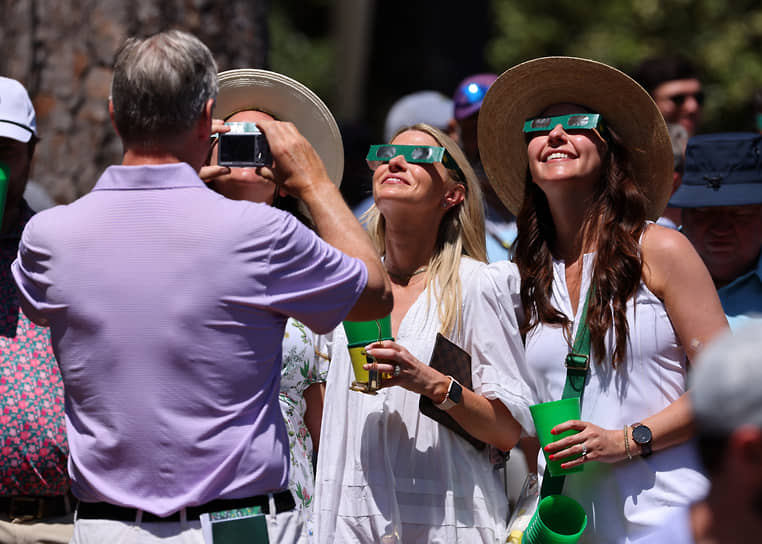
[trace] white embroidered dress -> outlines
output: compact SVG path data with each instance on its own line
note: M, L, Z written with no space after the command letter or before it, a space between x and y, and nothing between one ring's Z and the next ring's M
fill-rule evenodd
M303 324L290 317L286 324L283 342L283 361L279 401L288 433L290 450L289 487L295 499L297 516L301 523L295 524L279 536L282 542L309 542L313 533L312 518L312 507L314 496L314 478L312 460L313 451L312 440L304 420L304 416L307 408L303 393L310 385L325 382L327 371L327 362L316 354L314 347L314 333Z
M678 508L702 497L708 489L708 482L700 471L700 465L693 442L690 442L655 452L647 459L640 456L614 464L592 462L585 464L584 471L566 476L564 494L576 499L587 510L588 526L579 543L627 543L651 530ZM662 303L642 281L634 297L628 302L626 310L630 333L626 359L615 371L610 363L613 329L607 335L606 344L609 361L599 364L593 357L583 396L581 418L603 428L620 430L662 410L686 391L686 356ZM534 403L560 400L566 377L563 361L570 350L560 328L545 325L534 329L527 337L524 374L534 395ZM594 254L586 254L583 261L583 275L577 315L573 313L565 279L565 263L555 259L551 304L573 321L575 335L592 272ZM539 473L541 477L546 464L541 451L538 457Z
M343 329L340 325L333 334L322 338L321 350L331 353L317 472L315 512L319 542L382 542L501 543L505 541L505 525L508 507L504 489L489 460L488 449L479 451L463 439L419 412L419 395L400 387L383 389L373 396L349 390L353 375ZM488 398L502 400L522 424L526 425L529 417L526 407L527 388L519 375L517 360L524 358L515 312L519 281L515 264L504 262L487 265L465 258L460 269L462 284L464 329L451 339L471 354L474 390ZM440 325L435 303L427 304L428 292L424 291L411 307L400 325L396 340L424 363L428 363Z

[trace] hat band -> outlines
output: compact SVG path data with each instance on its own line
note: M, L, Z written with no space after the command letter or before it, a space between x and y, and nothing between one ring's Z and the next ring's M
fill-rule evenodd
M19 127L28 131L33 135L35 135L35 132L29 127L23 124L13 121L4 119L0 119L0 122L11 124Z

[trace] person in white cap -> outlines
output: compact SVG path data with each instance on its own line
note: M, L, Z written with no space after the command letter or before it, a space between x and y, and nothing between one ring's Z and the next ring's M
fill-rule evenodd
M0 184L0 189L7 191L4 207L0 204L3 219L0 231L0 376L0 542L68 542L72 534L72 505L66 466L68 453L63 412L63 385L51 345L49 328L34 325L20 308L18 294L11 275L11 263L17 254L21 232L34 213L23 198L31 166L37 139L35 111L26 89L16 80L0 76L0 161L7 178L7 184Z
M12 271L28 315L37 323L49 324L65 387L67 428L70 450L69 467L74 495L78 497L73 542L149 542L202 544L205 530L248 534L248 541L263 541L296 506L288 486L288 437L278 401L284 327L288 317L294 317L318 332L328 332L346 318L360 320L380 318L391 311L392 294L388 278L368 237L349 211L311 144L289 123L272 121L260 123L274 157L274 166L261 168L264 175L305 202L323 239L286 213L260 204L231 200L208 190L197 174L209 151L213 109L218 89L217 66L208 48L195 36L172 29L143 38L129 37L116 53L109 105L110 116L124 146L123 163L107 168L91 192L71 204L42 211L27 224Z
M677 512L651 534L638 541L638 544L723 544L758 542L762 533L762 367L759 354L762 350L762 321L749 321L731 334L726 334L708 346L697 359L695 369L690 376L692 405L697 429L699 452L710 479L710 491L705 498Z

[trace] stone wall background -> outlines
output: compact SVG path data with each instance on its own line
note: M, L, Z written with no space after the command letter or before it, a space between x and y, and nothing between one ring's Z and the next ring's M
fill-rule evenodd
M126 37L131 35L146 36L165 29L176 28L192 32L208 45L217 60L220 70L243 67L266 68L268 45L267 15L269 0L0 0L0 74L17 79L25 85L32 99L37 113L38 133L41 138L36 150L32 179L42 186L56 203L67 203L87 193L105 168L121 160L121 144L110 123L107 104L111 77L111 65L115 51Z

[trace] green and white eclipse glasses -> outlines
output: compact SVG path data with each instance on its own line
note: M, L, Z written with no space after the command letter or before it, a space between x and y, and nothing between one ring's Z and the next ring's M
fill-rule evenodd
M561 116L541 117L537 117L526 120L523 129L523 133L532 136L539 132L549 132L558 125L560 124L565 131L582 130L594 130L604 141L606 136L606 125L601 115L596 113L575 113Z
M462 179L465 180L463 172L449 153L444 147L417 145L382 144L380 145L372 145L366 157L369 167L374 170L383 163L387 163L393 158L397 156L403 156L406 161L410 163L430 163L441 162L446 168L456 170Z

